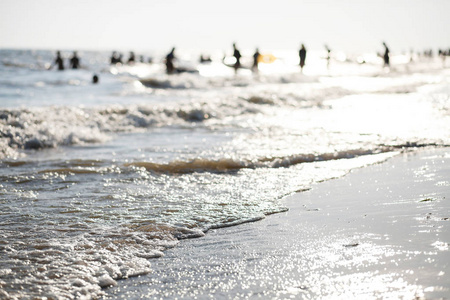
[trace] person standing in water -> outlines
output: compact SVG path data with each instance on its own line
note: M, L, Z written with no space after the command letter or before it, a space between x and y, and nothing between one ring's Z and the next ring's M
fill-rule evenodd
M256 73L259 71L258 66L259 68L259 63L260 55L261 55L258 48L255 51L254 55L253 56L253 62L252 71Z
M299 56L300 60L299 64L301 69L302 74L303 72L303 68L305 64L306 56L306 52L307 52L305 47L303 43L301 46L301 49L299 51Z
M93 84L97 84L99 82L99 78L97 74L94 74L92 80L92 82Z
M237 72L237 71L241 66L240 60L241 56L240 51L237 49L236 44L237 43L233 43L233 55L236 61L235 62L234 67L236 74Z
M129 54L129 57L127 62L128 64L132 64L135 63L135 55L133 51L132 50Z
M327 46L329 45L325 45L325 48L327 52L327 58L326 56L327 64L327 69L329 69L331 57L331 49Z
M53 66L57 65L58 66L58 70L64 70L64 63L62 58L61 55L60 51L57 51L57 55L53 63L50 65L49 70L53 68Z
M70 68L72 69L76 69L80 68L80 60L78 56L77 57L77 52L75 51L74 50L73 55L70 59L69 64L70 62Z
M173 47L169 54L168 53L165 59L166 69L167 74L171 74L175 73L174 61L175 57L174 50L175 52L175 47Z
M383 56L384 61L384 65L385 67L389 67L390 65L390 60L389 53L390 53L389 49L386 44L387 43L383 42L383 46L385 47L385 52Z
M113 51L111 56L110 59L110 64L115 64L119 63L119 57L116 51Z

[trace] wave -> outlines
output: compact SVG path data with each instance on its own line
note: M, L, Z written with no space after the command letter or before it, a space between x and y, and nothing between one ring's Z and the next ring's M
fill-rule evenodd
M83 299L100 298L106 294L102 289L111 286L117 285L117 280L143 275L151 272L151 263L149 259L161 257L165 249L173 247L177 244L178 239L202 236L202 232L181 227L161 226L148 226L142 225L136 228L114 228L98 228L88 232L78 231L77 237L57 236L43 232L49 236L44 239L39 237L29 238L33 234L15 233L15 235L24 236L30 243L25 247L21 246L22 242L17 242L16 238L9 236L10 245L0 244L0 250L10 249L14 247L16 251L7 251L10 259L14 260L14 265L3 270L0 275L8 275L14 272L14 281L9 281L7 285L0 287L0 295L7 298L38 298L43 296L60 299L68 299L79 298L81 294ZM71 232L75 230L60 225L54 230ZM30 282L39 287L39 289L24 289ZM39 267L39 272L33 271L29 264L30 259L33 266ZM45 278L46 285L40 283L42 278ZM5 235L14 234L11 232L5 232Z
M6 60L2 61L3 66L12 68L16 68L32 70L47 70L48 68L48 66L44 64L38 63L23 63L19 62L5 61Z
M304 163L321 162L344 159L351 159L363 156L374 155L390 152L395 152L410 148L449 146L435 143L413 142L407 142L402 144L380 145L374 149L354 149L343 151L327 153L321 153L297 154L284 157L263 157L256 159L237 159L225 158L219 159L197 158L190 160L177 160L166 163L160 163L144 161L138 161L119 164L109 160L85 159L74 159L54 164L52 161L47 162L53 167L43 168L36 173L43 174L51 173L60 174L96 174L112 172L116 172L116 168L111 168L112 164L123 172L130 168L143 168L149 172L169 174L175 175L179 174L200 173L235 173L244 169L273 168L271 169L283 168L287 168ZM23 160L3 160L0 164L10 167L20 167L34 165L35 162Z
M137 77L138 81L144 86L148 88L161 89L204 89L230 87L242 87L263 85L272 84L309 83L319 83L319 77L309 76L305 76L301 74L293 73L282 74L260 75L256 77L246 76L226 76L206 77L190 73L182 73L184 74L168 75L155 74L151 76L141 77Z
M251 163L235 161L230 159L213 160L203 159L195 159L191 161L176 161L165 164L161 164L149 162L138 162L128 163L124 166L129 166L148 169L146 170L150 171L163 173L180 174L196 172L227 172L236 171L245 168L251 168L252 164Z
M36 150L64 146L102 143L108 141L111 137L111 133L126 132L135 132L147 128L168 125L184 124L191 122L201 122L210 118L213 114L201 108L182 107L164 108L158 108L142 106L132 106L126 107L116 106L105 108L97 108L55 107L20 109L10 109L0 110L0 159L18 157L18 150Z
M203 78L199 80L200 75L184 74L182 76L197 78L197 82L208 82L208 86L223 85L246 84L246 80L252 81L252 89L232 89L222 93L220 89L201 93L181 91L168 92L158 91L164 96L177 98L171 102L160 101L157 105L145 104L132 104L91 107L54 106L7 109L0 110L0 159L19 157L23 150L36 150L66 146L103 143L111 139L112 134L124 132L141 132L150 128L169 126L194 127L203 126L214 130L222 125L232 129L248 126L245 119L236 117L255 115L274 115L276 109L306 109L310 108L333 109L323 101L357 93L338 86L325 85L318 82L312 82L299 89L298 85L285 85L281 93L278 85L264 85L265 80L286 81L303 80L301 75L281 75L258 79L262 86L258 87L258 81L251 78ZM415 90L420 84L412 84L389 92L407 93ZM448 114L447 98L435 100L437 107ZM168 79L171 86L179 80L184 81L184 78L175 76ZM448 90L443 89L443 94L447 95ZM245 162L246 166L255 162ZM184 102L177 102L180 97ZM191 85L188 80L185 84Z
M129 167L144 168L148 171L160 173L175 174L184 174L198 172L225 173L233 173L243 169L270 168L288 168L297 164L353 158L366 155L378 154L393 151L399 148L412 147L416 147L418 143L411 143L409 144L381 147L373 150L361 149L350 150L338 152L319 154L300 154L283 157L266 157L255 160L245 160L223 159L214 160L197 158L189 161L175 161L163 164L151 162L133 162L124 164L125 167Z
M39 171L38 173L48 173L67 174L72 174L70 173L77 174L93 174L98 173L98 171L94 169L80 168L60 168L56 169L47 169Z
M274 96L269 93L253 93L246 95L223 97L204 100L193 100L188 103L179 103L152 105L112 105L100 107L62 107L58 106L18 108L0 110L0 158L17 156L17 150L35 150L65 146L101 143L109 140L111 133L128 132L137 132L147 128L167 126L195 126L195 123L204 122L213 118L216 124L231 117L262 113L265 105L287 106L308 107L320 104L323 99L318 91L314 92L309 91L301 96L290 95L286 98ZM334 92L329 91L324 93L325 98L329 97ZM230 126L229 120L226 126Z

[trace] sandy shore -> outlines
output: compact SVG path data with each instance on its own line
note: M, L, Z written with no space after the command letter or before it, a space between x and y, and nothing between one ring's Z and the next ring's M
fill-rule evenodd
M105 290L112 299L184 298L212 299L273 298L322 299L379 299L418 298L433 299L450 297L450 148L422 150L397 156L383 163L356 170L342 178L317 184L309 191L293 195L285 199L288 212L270 216L261 221L211 231L203 238L182 241L178 246L166 252L165 257L153 261L154 272L149 275L120 281L118 286Z

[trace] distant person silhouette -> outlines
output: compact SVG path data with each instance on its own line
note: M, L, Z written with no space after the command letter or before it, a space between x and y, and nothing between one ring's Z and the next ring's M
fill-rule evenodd
M410 58L409 61L410 63L414 61L414 51L415 50L411 49L409 54Z
M122 63L122 57L121 53L120 55L115 51L113 51L110 59L110 64L115 64Z
M390 53L389 49L386 44L387 43L383 42L383 46L385 47L385 52L383 56L384 61L384 65L385 67L389 67L390 65L390 60L389 53Z
M74 51L72 56L69 61L70 65L70 68L75 69L81 68L80 67L80 60L78 56L77 57L77 53L78 52Z
M241 66L240 60L241 56L240 51L237 49L236 44L237 43L233 43L233 55L236 61L235 62L234 67L236 74L237 72L237 71Z
M99 81L99 79L98 75L94 74L92 79L92 83L95 84L97 84Z
M302 74L303 73L303 69L305 64L306 59L306 55L307 51L303 43L301 46L301 49L299 51L299 56L300 60L299 64L301 69Z
M127 62L128 63L134 63L135 61L135 56L134 52L131 51L129 54L129 58Z
M174 60L176 59L175 54L175 47L173 47L171 51L167 54L165 59L166 69L167 74L171 74L175 73L176 70L174 66Z
M327 67L328 69L330 65L331 55L331 49L327 46L329 45L325 45L325 48L327 52L327 58L326 56L327 62Z
M445 67L446 56L448 56L450 52L450 50L447 52L444 50L439 49L438 52L439 57L441 57L442 62L444 69Z
M54 61L49 68L50 69L51 69L56 65L58 66L58 70L64 70L64 63L62 58L61 55L60 51L57 51L56 53L56 57Z
M209 56L204 56L202 53L199 60L201 64L202 63L207 63L212 62L211 57Z
M116 64L117 62L117 55L116 51L113 51L111 56L110 59L110 64Z
M259 62L261 54L260 53L258 47L255 51L255 53L253 55L253 62L252 71L254 72L258 72L259 70Z

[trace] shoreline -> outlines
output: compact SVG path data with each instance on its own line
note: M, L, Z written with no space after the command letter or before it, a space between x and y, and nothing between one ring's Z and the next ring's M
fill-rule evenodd
M174 248L166 251L165 256L151 261L153 272L145 276L119 281L117 286L105 290L107 299L137 299L155 297L167 299L178 298L238 298L253 297L276 298L366 298L445 298L450 292L450 260L449 256L450 206L447 200L450 196L450 148L432 148L403 153L381 163L353 170L343 177L316 184L309 190L289 196L283 201L289 211L271 215L260 221L237 226L210 230L206 236L198 239L184 240Z

